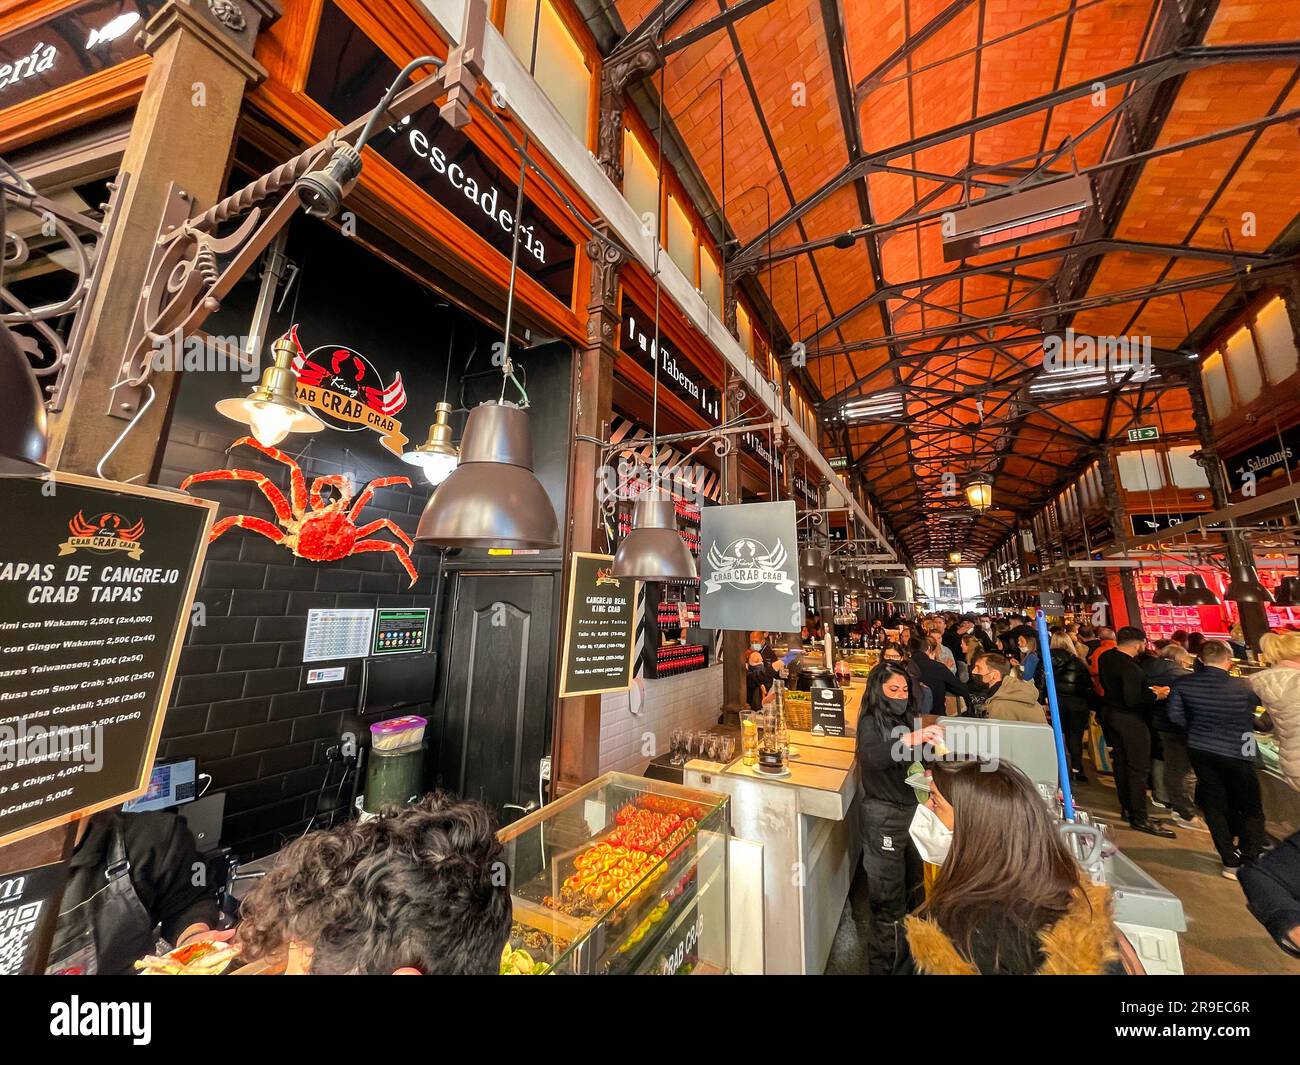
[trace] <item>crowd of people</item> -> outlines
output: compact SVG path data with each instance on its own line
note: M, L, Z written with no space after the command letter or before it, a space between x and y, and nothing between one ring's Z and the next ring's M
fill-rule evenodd
M1093 772L1111 771L1123 815L1134 830L1170 838L1179 830L1208 833L1226 877L1240 881L1249 908L1283 950L1300 958L1300 833L1278 842L1267 836L1255 763L1255 732L1273 729L1285 779L1300 791L1300 632L1271 633L1261 640L1262 669L1247 680L1235 674L1231 644L1184 632L1153 646L1138 627L1056 626L1045 649L1025 618L992 619L986 616L899 618L882 625L881 661L868 674L855 739L860 788L858 813L869 904L868 971L885 974L1102 974L1140 971L1140 964L1114 923L1110 893L1080 870L1036 784L1005 760L946 758L943 727L930 714L1045 723L1048 685L1053 685L1073 776L1086 781L1085 740L1095 715L1105 742L1093 753ZM53 972L125 972L159 934L175 944L237 937L247 961L298 950L309 973L424 974L495 973L511 927L510 872L492 815L482 804L435 793L414 804L305 835L288 845L242 904L237 927L223 929L211 889L195 878L194 841L174 815L101 812L81 825L51 960ZM745 655L751 691L760 707L787 666L765 633L753 632ZM923 862L939 869L924 891ZM1156 820L1150 808L1171 811L1169 820Z
M1123 818L1133 830L1173 840L1178 830L1209 835L1225 877L1242 882L1249 907L1283 950L1300 957L1300 833L1280 842L1270 841L1265 826L1255 747L1256 732L1274 731L1286 780L1300 791L1300 632L1269 633L1261 642L1262 669L1248 680L1232 672L1241 646L1184 631L1152 644L1140 628L1069 624L1052 627L1046 649L1026 617L944 616L879 621L881 660L869 675L857 732L857 759L861 781L860 826L871 916L868 966L872 972L1108 972L1134 968L1123 939L1107 926L1105 889L1079 881L1074 862L1058 862L1059 839L1040 795L1014 768L935 759L944 732L926 714L1048 723L1049 683L1054 693L1073 780L1088 782L1084 754L1094 717L1102 735L1093 752L1094 772L1111 772ZM923 904L920 895L922 858L942 868ZM1056 948L1067 926L1069 940L1088 949L1065 960ZM918 808L917 785L925 786L928 800Z

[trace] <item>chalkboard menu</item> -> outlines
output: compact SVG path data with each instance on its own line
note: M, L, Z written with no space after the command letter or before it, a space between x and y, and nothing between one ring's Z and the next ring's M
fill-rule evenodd
M811 694L811 723L810 732L815 735L840 736L845 735L844 690L838 687L813 687Z
M636 581L613 576L613 560L611 556L576 552L572 554L560 697L580 696L627 689L631 686L633 663L633 640Z
M43 478L0 478L0 508L10 532L0 540L0 844L56 826L77 815L103 809L141 792L148 780L216 504L178 493L59 473Z

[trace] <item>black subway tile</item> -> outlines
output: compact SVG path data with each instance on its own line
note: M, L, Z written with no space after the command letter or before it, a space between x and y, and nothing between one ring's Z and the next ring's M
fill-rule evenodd
M300 671L293 666L273 669L251 671L245 674L244 695L249 697L281 694L295 691L299 689Z

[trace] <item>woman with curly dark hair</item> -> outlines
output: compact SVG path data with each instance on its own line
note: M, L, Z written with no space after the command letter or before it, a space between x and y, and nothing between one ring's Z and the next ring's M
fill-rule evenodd
M484 805L438 792L410 806L385 808L378 816L306 835L284 848L273 868L242 903L239 937L246 960L263 958L295 944L309 952L311 974L495 974L511 925L510 877L491 815Z

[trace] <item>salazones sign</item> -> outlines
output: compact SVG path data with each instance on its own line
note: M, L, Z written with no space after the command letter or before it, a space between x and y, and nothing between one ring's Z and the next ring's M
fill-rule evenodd
M0 109L7 108L115 65L143 52L136 40L144 21L162 6L162 0L96 0L53 15L38 23L0 38Z
M803 610L798 582L796 509L792 501L704 508L701 515L700 626L706 628L795 632L802 622Z
M1297 458L1300 453L1300 426L1294 426L1281 432L1271 434L1257 444L1222 457L1229 481L1230 491L1255 495L1258 482L1275 475L1280 475L1290 470L1293 474L1300 470Z
M410 115L399 124L379 128L368 144L429 196L508 259L517 233L519 242L518 267L568 307L572 305L577 245L525 195L523 209L517 219L518 172L506 174L462 132L442 121L435 104ZM382 96L400 70L333 2L325 3L306 84L306 94L344 123L367 113Z

